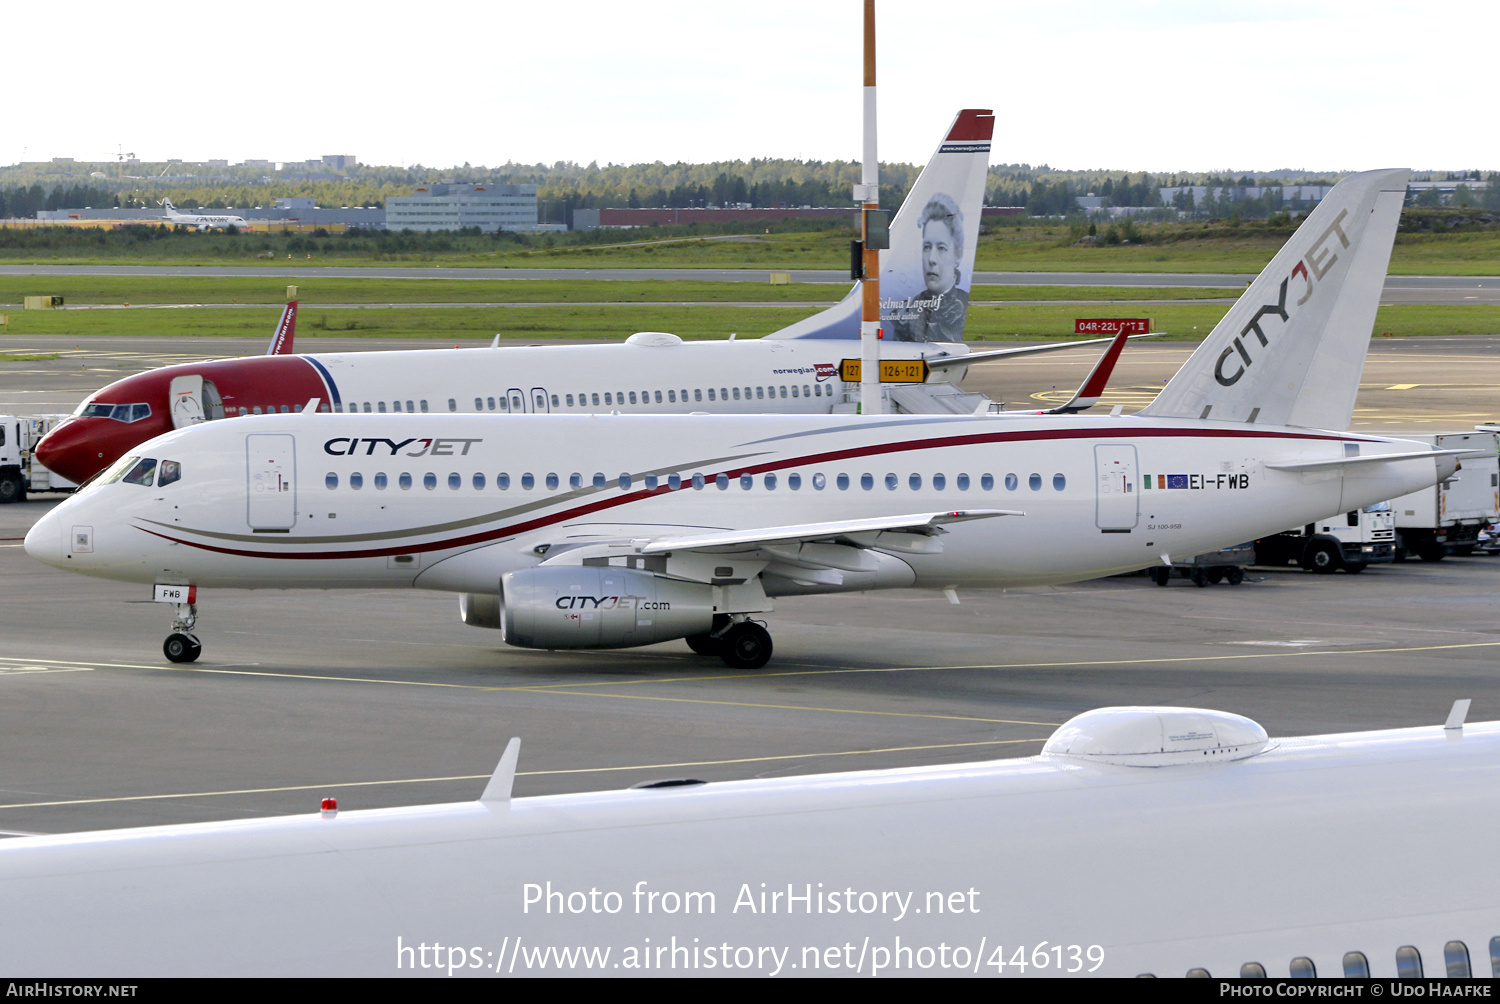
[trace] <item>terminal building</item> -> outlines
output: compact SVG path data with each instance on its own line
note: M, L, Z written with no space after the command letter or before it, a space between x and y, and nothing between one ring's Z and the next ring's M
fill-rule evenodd
M416 188L412 196L386 198L386 228L390 230L410 230L424 232L477 228L483 232L508 231L535 231L541 229L565 229L557 226L539 227L537 220L537 186L533 184L435 184Z

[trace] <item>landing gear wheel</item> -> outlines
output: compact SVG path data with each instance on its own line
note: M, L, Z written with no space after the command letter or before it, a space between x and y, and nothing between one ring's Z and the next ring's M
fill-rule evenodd
M1242 583L1244 579L1244 572L1242 568L1238 566L1232 566L1225 572L1225 577L1228 584L1232 586L1236 586Z
M8 473L0 476L0 504L25 501L25 484L20 475L15 473Z
M1349 574L1356 574L1362 572L1368 567L1366 562L1346 562L1343 569Z
M1151 576L1157 585L1164 587L1168 585L1171 577L1171 569L1168 567L1160 567L1151 569Z
M187 663L195 661L201 653L201 644L195 636L178 632L168 636L163 645L163 651L166 657L173 663Z
M1195 586L1201 587L1205 587L1209 584L1209 580L1202 569L1196 567L1191 574L1191 579Z
M735 669L759 669L767 664L772 654L772 640L768 631L759 624L749 621L744 621L733 626L723 635L721 657L728 666Z
M1307 569L1319 574L1331 574L1343 566L1342 558L1334 546L1327 542L1319 542L1310 549L1305 560Z

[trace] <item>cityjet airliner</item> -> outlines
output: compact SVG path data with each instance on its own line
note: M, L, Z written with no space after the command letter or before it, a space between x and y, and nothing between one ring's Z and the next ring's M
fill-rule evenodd
M24 546L42 561L85 574L147 584L179 611L163 650L172 661L194 660L197 590L205 588L414 587L458 592L464 622L499 629L508 644L551 649L638 646L685 637L693 649L746 669L765 665L771 637L757 619L779 597L897 587L1015 586L1075 581L1165 563L1404 494L1452 475L1460 452L1347 431L1405 189L1406 171L1376 171L1349 177L1325 198L1151 405L1132 417L588 415L322 414L316 410L186 427L146 443L32 527Z
M1443 726L1276 739L1239 714L1179 707L1116 707L1084 712L1057 728L1038 756L975 763L704 783L687 779L626 790L511 798L520 744L514 738L478 801L351 811L329 799L311 814L11 839L0 843L0 886L13 922L0 942L0 968L41 977L230 976L743 976L1472 977L1500 975L1500 872L1492 846L1500 809L1485 793L1500 751L1500 722L1464 724L1470 701L1457 701Z
M183 213L176 210L170 200L166 199L163 204L167 221L175 225L196 228L200 230L219 229L230 227L243 228L248 227L248 222L244 217L234 215Z
M226 417L293 413L315 397L322 412L337 414L568 414L615 413L825 414L856 410L859 378L841 370L842 359L859 357L860 298L858 285L838 304L762 339L687 343L671 333L643 332L609 346L531 346L453 349L262 356L165 367L118 381L92 395L38 444L37 457L49 468L81 484L140 444L173 428ZM881 252L882 315L890 333L881 351L885 359L906 361L928 375L926 383L890 386L892 406L905 411L969 414L989 402L957 388L969 365L976 361L1071 348L1092 342L1061 343L973 353L961 342L980 224L993 118L985 109L960 111L894 219L890 249Z

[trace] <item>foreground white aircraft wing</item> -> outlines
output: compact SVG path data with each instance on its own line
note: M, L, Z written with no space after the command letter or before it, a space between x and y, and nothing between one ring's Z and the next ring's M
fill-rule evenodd
M1500 935L1500 865L1492 847L1500 804L1482 794L1500 756L1500 723L1489 722L1371 732L1272 739L1255 721L1215 710L1131 706L1084 712L1057 729L1035 757L974 763L719 782L536 797L510 797L515 741L479 801L74 834L0 841L0 890L12 921L0 943L0 969L30 976L483 976L600 975L1375 976L1491 975L1490 940Z

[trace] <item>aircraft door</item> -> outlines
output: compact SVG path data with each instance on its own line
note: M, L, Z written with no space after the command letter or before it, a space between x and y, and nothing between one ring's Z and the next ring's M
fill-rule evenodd
M516 414L524 413L528 410L526 406L526 397L519 388L512 388L507 391L507 396L509 400L509 413Z
M1132 445L1109 444L1095 446L1096 472L1096 525L1105 532L1128 532L1138 524L1140 486L1137 471L1136 448Z
M537 414L545 414L550 413L547 392L542 388L533 387L531 392L532 398L532 411Z
M173 428L180 428L204 422L206 417L203 405L203 377L195 374L173 377L169 387L169 405Z
M296 482L294 437L289 434L252 434L246 436L247 466L247 520L254 532L282 532L292 529L296 520Z

